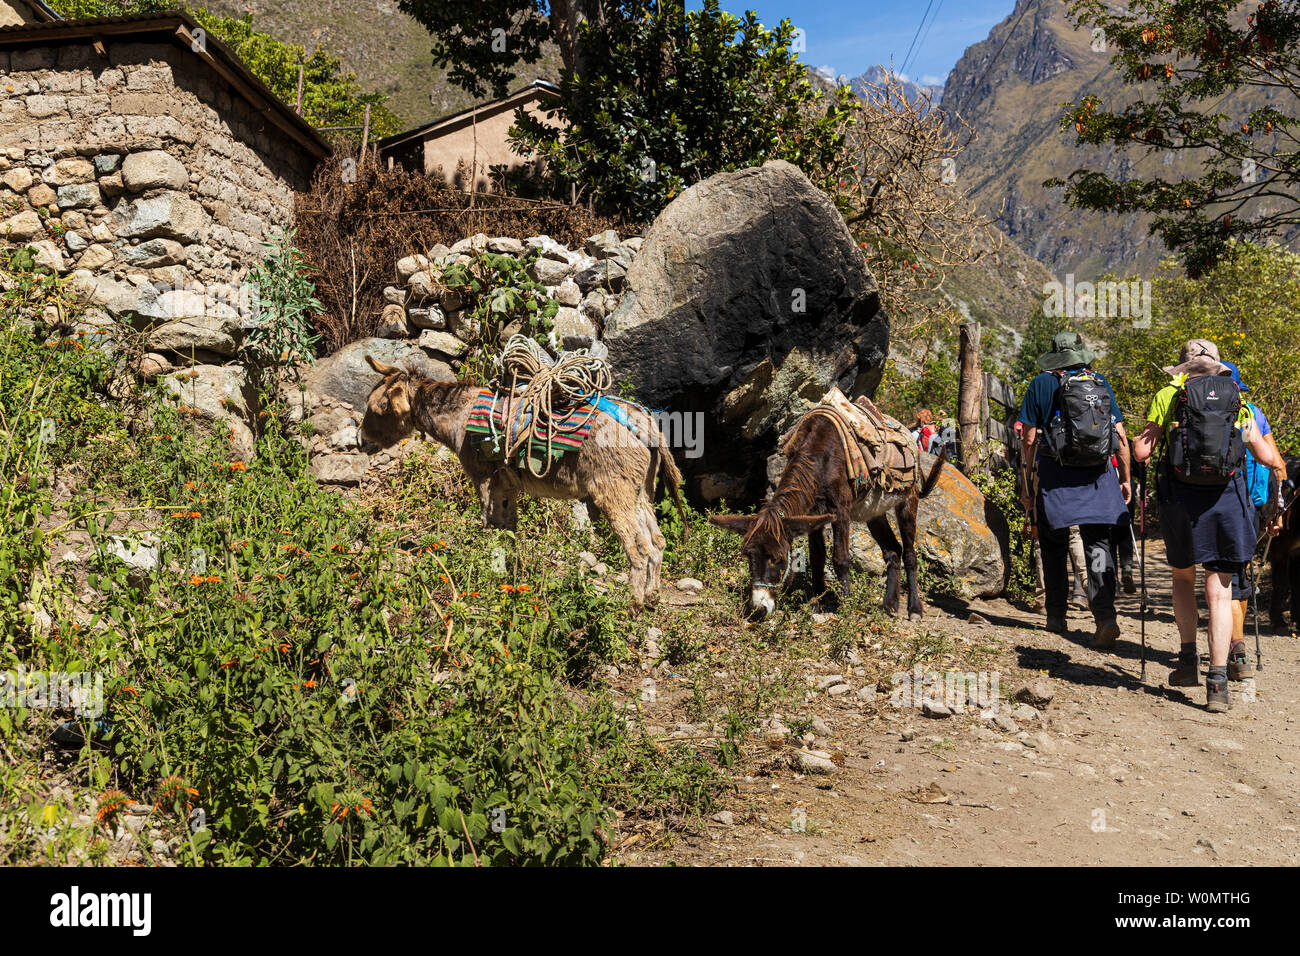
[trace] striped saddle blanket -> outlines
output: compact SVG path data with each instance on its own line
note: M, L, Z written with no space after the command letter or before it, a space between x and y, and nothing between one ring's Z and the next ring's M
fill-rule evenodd
M525 457L531 458L535 465L550 465L546 458L549 448L550 460L558 459L562 454L580 449L596 424L598 412L606 413L635 434L639 431L622 406L640 407L604 395L593 404L585 402L568 409L556 411L556 420L548 431L536 431L529 442L530 448L520 450L518 464L522 467L527 463ZM483 452L488 459L503 458L514 437L528 424L527 412L507 395L499 393L490 388L482 388L475 398L465 428L467 435L484 443Z

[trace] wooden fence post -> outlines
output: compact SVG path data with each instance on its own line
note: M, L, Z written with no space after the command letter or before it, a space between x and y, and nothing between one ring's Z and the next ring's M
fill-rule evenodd
M980 354L980 327L977 322L963 323L960 328L960 372L958 401L959 455L962 470L967 473L975 466L979 449L982 443L981 427L981 415L983 388Z

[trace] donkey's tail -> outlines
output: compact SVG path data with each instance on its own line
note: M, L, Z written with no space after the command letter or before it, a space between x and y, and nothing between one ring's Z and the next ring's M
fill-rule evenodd
M684 504L680 492L683 477L666 443L661 443L657 449L653 449L652 453L657 453L659 457L658 470L672 493L677 510L682 523L682 540L688 536L689 530Z
M945 446L942 450L930 472L926 477L919 494L920 498L924 499L931 493L937 483L946 462L947 449Z

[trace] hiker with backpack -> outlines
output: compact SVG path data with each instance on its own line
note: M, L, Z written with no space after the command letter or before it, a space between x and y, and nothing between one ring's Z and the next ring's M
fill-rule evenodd
M1071 525L1078 525L1086 556L1089 601L1096 628L1091 646L1097 649L1113 648L1120 634L1115 611L1116 576L1112 545L1113 529L1131 497L1128 445L1121 412L1108 381L1090 367L1094 356L1076 332L1062 332L1053 337L1051 350L1038 357L1041 371L1029 384L1019 413L1024 445L1024 488L1037 487L1037 495L1021 494L1026 511L1034 510L1042 556L1047 631L1068 634L1067 605L1069 594L1068 558Z
M1174 379L1153 397L1144 429L1134 442L1134 459L1144 461L1163 448L1156 476L1157 497L1161 504L1161 529L1173 578L1173 604L1181 645L1177 664L1168 677L1170 686L1198 686L1200 672L1197 639L1196 565L1205 568L1205 596L1209 614L1209 670L1205 682L1207 711L1219 713L1231 708L1228 681L1229 652L1233 634L1232 578L1252 557L1256 541L1256 527L1245 476L1246 451L1275 472L1284 466L1273 447L1261 435L1254 416L1212 341L1197 339L1186 342L1178 364L1164 369Z

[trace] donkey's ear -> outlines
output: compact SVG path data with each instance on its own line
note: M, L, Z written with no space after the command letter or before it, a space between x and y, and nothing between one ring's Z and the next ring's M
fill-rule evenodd
M790 516L783 519L783 524L792 537L798 535L821 529L833 521L835 515L827 513L819 515L804 515Z
M372 369L378 373L385 376L402 371L402 370L394 366L388 365L377 360L372 355L366 354L365 359Z
M755 521L755 517L750 515L710 515L708 519L711 524L742 535L747 534Z

